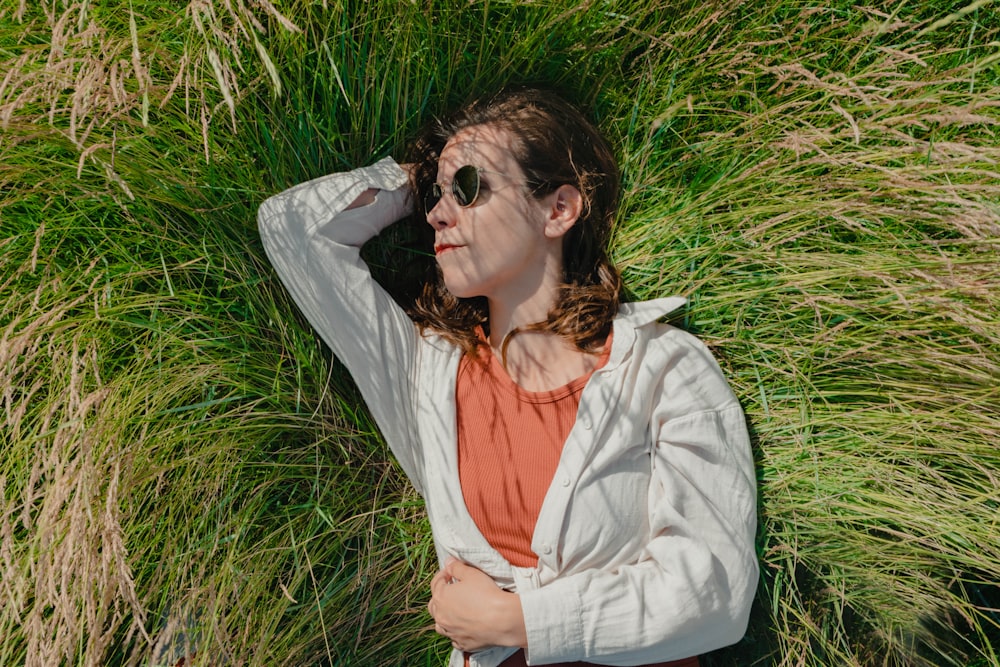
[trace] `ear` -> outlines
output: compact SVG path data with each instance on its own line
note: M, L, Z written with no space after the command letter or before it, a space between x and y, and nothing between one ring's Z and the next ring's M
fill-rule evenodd
M579 190L572 185L564 184L545 198L547 216L545 224L545 233L548 238L559 238L566 234L578 220L583 208L583 197Z

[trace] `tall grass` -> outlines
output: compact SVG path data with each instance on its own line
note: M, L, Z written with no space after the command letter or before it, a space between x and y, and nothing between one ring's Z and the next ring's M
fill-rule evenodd
M186 655L189 664L441 664L448 647L435 637L423 608L434 563L422 507L385 450L350 380L298 315L264 260L255 232L254 209L264 197L298 181L401 152L420 123L463 99L509 81L544 81L593 109L621 156L626 193L614 253L636 298L685 293L692 301L678 321L712 344L746 408L753 429L760 485L762 584L747 639L704 660L714 665L1000 665L1000 315L1000 141L1000 23L995 2L817 6L781 1L524 3L194 2L182 6L145 0L112 7L83 2L4 3L0 17L0 664L173 665ZM408 255L404 233L378 241L369 253L380 276Z

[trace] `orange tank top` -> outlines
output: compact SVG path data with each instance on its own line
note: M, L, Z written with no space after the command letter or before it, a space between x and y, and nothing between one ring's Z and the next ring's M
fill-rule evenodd
M592 372L554 390L535 392L524 390L513 381L487 345L483 346L476 357L462 357L458 372L456 394L459 474L463 495L470 514L486 540L512 564L521 567L537 566L537 556L531 549L532 536L542 503L555 474L564 443L575 422L581 393ZM601 367L607 360L611 344L607 344L594 370Z

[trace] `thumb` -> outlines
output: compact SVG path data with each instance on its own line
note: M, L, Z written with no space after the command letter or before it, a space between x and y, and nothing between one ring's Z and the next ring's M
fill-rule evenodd
M448 556L443 563L441 570L449 574L452 567L457 564L461 564L460 560L452 556Z
M448 557L445 562L442 570L449 579L453 578L457 580L461 579L461 573L470 567L462 561L453 557Z
M463 580L470 572L476 569L472 566L464 562L457 559L452 558L445 562L444 570L447 576L459 581Z

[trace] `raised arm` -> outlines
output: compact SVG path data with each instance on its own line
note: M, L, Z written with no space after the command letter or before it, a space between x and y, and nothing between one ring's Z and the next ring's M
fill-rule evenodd
M349 370L394 454L418 490L422 490L421 469L414 443L411 389L419 336L412 322L390 296L373 280L359 253L362 245L390 224L412 212L406 172L389 157L371 166L319 178L291 188L264 201L258 212L258 227L267 254L283 284L312 326Z

